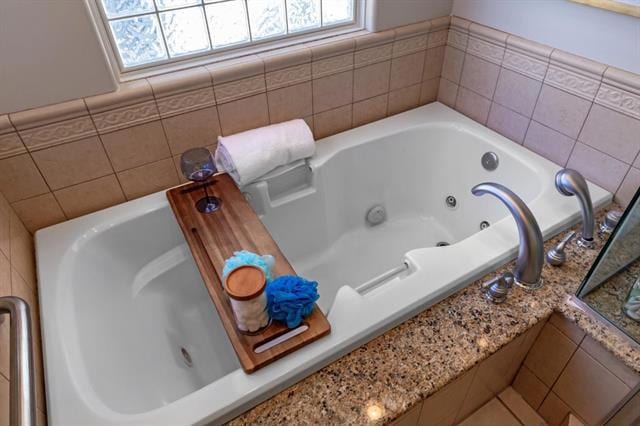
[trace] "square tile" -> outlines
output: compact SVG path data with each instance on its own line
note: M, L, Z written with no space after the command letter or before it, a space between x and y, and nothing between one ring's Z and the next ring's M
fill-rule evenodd
M48 187L30 155L28 154L23 154L8 158L0 159L0 191L5 195L7 202L12 202L43 194L49 191Z
M386 116L387 108L387 101L388 95L384 94L376 97L353 103L353 127L360 126L383 118Z
M498 399L506 406L522 424L529 426L546 426L546 423L528 403L511 387L508 387L498 395Z
M567 167L574 169L583 174L585 178L594 182L610 192L615 193L627 173L629 169L628 165L618 160L588 146L579 142L577 142L575 147L567 164Z
M617 377L630 388L633 388L639 384L640 384L640 375L636 373L600 344L591 337L587 335L582 342L581 347L584 351Z
M39 229L59 223L66 220L65 216L57 201L51 192L38 196L17 202L11 205L29 232L34 233Z
M571 339L575 344L580 345L586 333L574 322L570 320L560 313L555 312L549 317L549 322L553 325L562 333L567 337Z
M34 244L32 236L20 220L14 213L11 217L10 231L11 237L11 253L10 260L12 269L15 269L25 282L34 290L36 289L36 277Z
M524 146L563 167L567 162L575 144L574 140L554 130L540 124L532 120L524 140Z
M0 254L4 254L8 260L10 257L10 220L13 213L12 209L9 204L4 197L0 191Z
M544 84L541 90L540 95L534 110L533 118L537 121L574 139L577 138L581 128L587 116L591 103L584 99L555 88Z
M422 407L419 424L421 426L439 425L443 426L452 424L462 405L478 368L474 368L466 372L425 400Z
M261 94L227 103L223 105L218 106L221 130L224 136L268 125L269 121L268 107L266 94Z
M315 114L342 106L351 103L353 98L353 71L349 71L313 80L313 111Z
M423 73L422 80L428 80L434 78L440 77L442 72L443 65L445 53L445 46L439 46L427 50L423 69Z
M458 85L450 81L445 78L441 78L439 83L438 96L437 100L442 103L454 109L458 93Z
M523 365L518 372L513 382L512 386L525 400L532 408L537 409L542 403L549 391L548 387L530 371L527 367Z
M120 186L114 174L62 189L54 192L56 198L60 204L67 217L70 219L100 210L124 202L125 198Z
M571 408L554 393L550 392L540 407L538 412L549 425L550 426L560 426L564 420L571 412Z
M391 421L390 426L416 426L419 419L422 402L420 402L392 422Z
M542 83L533 79L507 69L502 69L499 76L493 100L527 117L531 117L533 113L537 98L541 89Z
M494 426L498 425L503 426L520 426L521 424L501 402L497 398L493 398L470 416L459 424L459 426Z
M615 195L615 201L619 203L623 207L627 207L640 187L640 170L633 167L631 167Z
M389 87L391 64L391 60L382 62L356 69L354 72L354 96L353 100L358 101L383 94L389 91Z
M425 60L426 50L408 55L392 59L391 69L390 84L389 90L395 90L413 85L421 82L422 80L423 69Z
M303 118L312 115L312 85L310 81L303 83L267 92L270 120L271 123L278 123L298 118Z
M491 105L491 101L484 97L461 86L458 91L458 95L456 101L456 109L470 118L484 125L486 123Z
M630 117L596 104L594 104L591 109L578 139L582 142L628 164L632 164L640 150L640 121Z
M455 83L459 83L462 72L463 65L465 58L465 53L458 49L448 46L447 46L445 50L444 59L443 58L442 76L450 81Z
M561 375L553 388L553 392L563 401L579 416L590 424L602 424L609 412L631 391L628 386L589 355L583 349L578 349Z
M314 115L314 134L316 139L320 139L350 129L352 124L352 104L350 104L345 106Z
M35 162L52 190L59 189L107 175L113 172L110 162L98 137L90 138L46 149L32 153Z
M519 114L494 102L493 101L486 126L492 129L511 140L521 144L524 141L525 135L529 125L530 119Z
M178 115L162 120L162 124L166 133L169 148L172 155L178 155L191 148L200 147L217 143L217 139L220 134L220 126L218 118L218 112L216 107L210 107L184 114ZM167 158L168 156L158 157L146 162L147 163L157 160Z
M179 184L177 173L172 157L167 159L145 165L118 173L118 178L127 199L130 200L162 190L166 189Z
M127 128L103 135L101 137L103 144L115 171L120 171L128 169L160 159L170 157L170 152L160 120L152 122Z
M397 114L408 110L417 107L419 103L421 92L421 84L418 84L389 92L388 105L388 115Z
M492 63L477 57L473 55L467 54L465 59L460 82L460 85L475 92L489 99L493 97L500 69L498 65Z
M577 345L567 338L556 328L547 322L524 361L524 365L542 381L548 387L552 386L561 373L576 349Z
M420 96L419 104L424 105L433 102L437 100L439 84L440 84L440 78L434 78L422 82Z

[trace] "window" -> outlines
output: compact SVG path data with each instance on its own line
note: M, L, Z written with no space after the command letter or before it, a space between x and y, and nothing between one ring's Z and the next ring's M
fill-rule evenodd
M102 14L120 63L121 71L125 71L170 62L232 48L354 24L356 15L356 0L98 0Z

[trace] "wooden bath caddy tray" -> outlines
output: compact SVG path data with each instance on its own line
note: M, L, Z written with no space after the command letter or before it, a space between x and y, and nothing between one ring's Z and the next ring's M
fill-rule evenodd
M298 334L270 347L265 350L265 343L273 343L290 330L282 323L275 321L258 335L249 335L241 333L237 330L230 305L222 285L222 273L225 260L239 250L247 250L260 254L272 254L276 260L272 273L274 277L296 273L256 214L227 174L219 174L206 184L210 194L222 199L222 205L218 211L208 214L199 213L195 206L196 202L204 196L202 184L191 183L167 191L167 197L188 244L225 329L245 372L250 373L330 333L330 324L317 305L303 323L308 329L295 329Z

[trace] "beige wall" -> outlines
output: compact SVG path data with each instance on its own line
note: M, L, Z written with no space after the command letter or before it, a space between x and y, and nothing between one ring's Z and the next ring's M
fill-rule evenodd
M25 228L2 194L0 192L0 297L10 295L21 297L29 304L32 317L36 391L37 420L39 425L44 425L46 406L44 395L44 389L41 345L34 252L32 235ZM4 320L0 325L0 425L9 425L9 387L10 381L9 358L9 317L3 314Z
M85 2L94 0L60 0L52 1L30 0L2 0L0 4L0 66L0 114L115 90L116 84Z

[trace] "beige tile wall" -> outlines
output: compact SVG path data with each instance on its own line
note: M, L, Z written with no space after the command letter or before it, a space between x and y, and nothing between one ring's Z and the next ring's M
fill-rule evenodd
M215 148L217 137L295 118L304 118L314 131L317 139L436 100L450 17L445 17L375 34L340 37L193 69L126 83L116 92L0 116L0 189L26 226L31 231L167 188L183 181L179 168L179 155L187 149L199 146Z
M516 338L482 362L460 376L435 393L408 410L405 414L391 424L398 426L449 426L459 423L479 408L502 392L513 380L524 359L544 325L546 321L542 321Z
M640 76L617 69L458 18L453 16L448 36L438 95L438 100L560 165L576 169L589 179L616 194L616 200L624 205L629 202L640 184Z
M450 426L459 423L511 385L538 414L551 426L560 425L570 412L579 417L588 425L599 425L616 405L623 400L640 381L640 377L570 321L556 312L547 320L541 321L482 362L412 408L392 423L397 426Z
M43 373L39 317L34 253L32 236L24 226L3 195L0 192L0 297L11 295L20 297L27 301L31 309L33 329L33 339L35 370L37 422L40 426L45 424L46 405L44 395L44 377ZM4 319L0 325L0 425L9 425L9 389L10 381L9 358L9 318L3 314Z
M552 426L561 424L569 412L582 419L588 425L600 425L621 400L622 401L640 381L640 377L622 363L574 324L559 314L553 314L543 329L527 355L512 385L515 390Z

